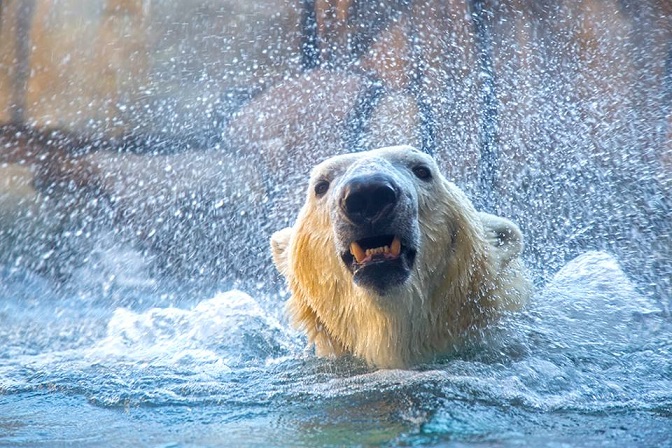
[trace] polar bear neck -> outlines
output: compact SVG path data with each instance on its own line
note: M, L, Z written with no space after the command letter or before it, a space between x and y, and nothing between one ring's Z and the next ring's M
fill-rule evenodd
M443 354L454 350L474 324L473 316L479 313L472 308L479 308L477 297L469 303L457 303L445 295L430 297L414 287L401 293L390 302L381 306L381 302L390 298L373 297L362 289L329 297L324 303L331 303L328 307L316 305L314 300L302 300L301 294L295 295L288 306L295 322L306 329L310 341L314 343L319 356L340 355L347 352L362 358L371 365L381 368L401 368L429 360L436 354ZM341 301L343 297L356 298L345 302ZM424 301L435 305L425 306ZM459 292L453 297L460 297Z
M481 278L475 278L487 269L487 259L477 257L483 251L469 250L470 258L454 258L437 272L435 267L424 266L420 260L409 281L391 296L381 296L356 286L353 282L342 281L350 276L345 267L335 261L328 266L318 267L327 274L295 277L289 280L293 295L288 304L289 310L295 324L305 329L319 356L335 356L351 352L371 365L382 368L398 368L429 360L435 355L453 351L475 323L485 323L481 311L490 308L480 303L484 296L479 289ZM309 237L305 244L317 248L320 243ZM455 278L470 279L468 283L453 282ZM435 281L438 274L441 281Z

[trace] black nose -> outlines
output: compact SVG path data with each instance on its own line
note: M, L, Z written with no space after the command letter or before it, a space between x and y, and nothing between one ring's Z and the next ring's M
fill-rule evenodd
M397 202L397 190L393 181L385 175L378 174L355 177L349 180L344 186L340 202L340 206L345 215L354 223L363 223L368 222L373 223L389 215L394 208Z

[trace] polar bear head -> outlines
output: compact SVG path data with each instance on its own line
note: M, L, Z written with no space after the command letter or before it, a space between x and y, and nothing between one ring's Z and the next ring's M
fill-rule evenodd
M526 294L512 287L520 276L516 260L522 248L522 238L517 227L505 219L478 213L461 190L444 178L430 156L407 145L333 157L316 166L312 171L305 203L294 225L275 233L271 240L274 263L287 280L292 295L288 305L295 323L305 329L320 354L352 353L366 359L370 364L383 367L404 366L446 351L462 339L465 332L486 322L501 305Z

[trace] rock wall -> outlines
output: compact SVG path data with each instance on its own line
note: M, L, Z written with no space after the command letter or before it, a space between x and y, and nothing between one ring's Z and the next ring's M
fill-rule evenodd
M0 122L5 122L0 159L5 179L0 185L0 202L6 210L36 212L36 203L65 204L60 216L86 215L88 220L66 219L48 226L50 232L78 232L86 222L96 219L141 249L160 265L228 281L246 276L269 277L266 240L271 231L289 222L302 199L307 170L320 159L337 153L408 142L434 154L446 173L472 196L480 207L517 219L528 238L527 255L542 279L580 251L599 248L616 253L642 283L669 295L671 241L672 7L665 1L392 0L384 4L366 0L219 0L154 2L147 0L0 1ZM45 251L26 250L14 257L16 237L3 239L5 262L24 263L28 254L41 261ZM65 140L50 137L53 128L68 136ZM18 229L5 225L4 233L15 234Z

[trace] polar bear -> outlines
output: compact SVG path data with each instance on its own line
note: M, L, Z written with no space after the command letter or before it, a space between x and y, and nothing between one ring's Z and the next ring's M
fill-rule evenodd
M430 156L410 146L397 146L333 157L317 165L312 171L305 203L293 226L275 232L270 239L274 263L287 282L291 295L287 305L294 325L305 330L319 357L353 354L376 368L404 368L427 361L456 349L504 310L517 309L527 300L532 288L519 257L524 246L520 229L509 220L475 210L471 202L457 186L445 179Z

